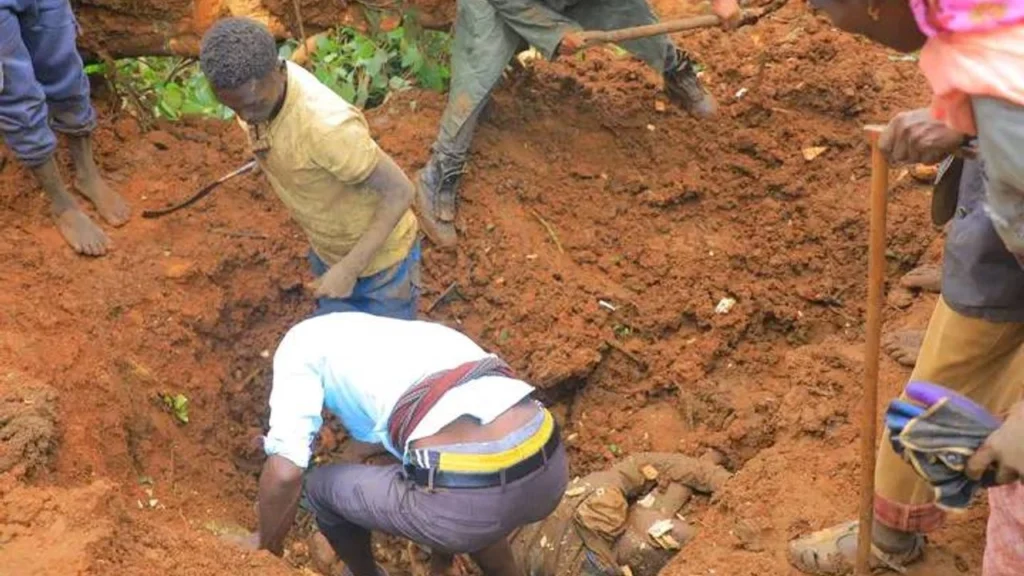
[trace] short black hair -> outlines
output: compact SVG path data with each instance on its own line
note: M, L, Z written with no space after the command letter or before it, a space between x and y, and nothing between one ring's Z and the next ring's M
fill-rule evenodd
M203 36L200 52L200 68L214 89L233 89L251 80L262 79L273 71L278 62L278 54L275 40L266 26L254 20L234 17L219 20Z

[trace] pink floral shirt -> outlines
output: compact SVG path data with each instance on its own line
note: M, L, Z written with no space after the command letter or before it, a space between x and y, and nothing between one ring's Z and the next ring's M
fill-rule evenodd
M1024 22L1024 0L911 0L911 6L919 27L927 36L932 37L944 32L985 32Z

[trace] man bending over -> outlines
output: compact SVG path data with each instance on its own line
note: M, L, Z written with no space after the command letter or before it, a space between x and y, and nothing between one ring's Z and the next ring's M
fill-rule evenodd
M259 532L251 537L247 545L280 553L295 516L314 442L322 423L323 408L336 415L355 441L379 445L401 460L390 465L338 464L315 468L305 480L305 493L320 530L353 576L384 575L373 559L370 543L373 529L407 538L444 555L469 553L487 575L521 576L506 537L517 528L544 519L558 506L568 481L567 459L552 414L531 397L533 387L513 377L507 365L460 333L441 324L393 319L354 312L320 315L299 323L288 332L275 353L269 431L263 443L268 457L259 480Z

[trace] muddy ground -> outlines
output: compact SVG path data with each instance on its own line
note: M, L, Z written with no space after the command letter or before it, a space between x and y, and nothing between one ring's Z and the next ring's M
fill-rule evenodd
M839 33L795 3L765 23L728 35L712 30L678 39L708 66L704 78L722 105L721 120L703 124L659 103L659 79L637 63L608 50L553 64L540 63L504 84L477 141L459 221L464 238L455 254L425 250L423 310L454 281L465 299L440 306L425 316L458 327L505 358L541 389L566 428L575 473L583 474L637 450L720 451L736 475L724 495L687 511L700 533L664 572L668 576L790 574L783 547L791 537L856 515L858 426L864 336L868 162L860 127L924 103L928 93L914 65ZM306 244L262 179L240 178L191 210L158 220L136 219L111 234L117 247L106 259L74 257L48 221L46 199L10 158L0 171L0 465L0 575L286 575L309 569L303 543L293 542L285 561L223 547L214 534L238 525L251 527L260 455L251 442L264 429L271 352L287 327L308 313ZM188 121L141 134L135 122L102 104L97 155L107 175L138 211L174 201L246 161L242 135L230 124ZM369 114L381 145L411 172L425 162L444 100L436 94L408 92ZM889 217L889 284L922 260L935 259L939 239L928 218L929 189L896 172ZM984 506L950 522L922 574L980 574ZM886 329L923 325L935 300L918 295L907 309L887 308ZM909 372L885 358L882 400L896 394ZM181 393L189 398L189 423L181 424L159 397ZM406 552L385 546L380 551L398 574L407 571ZM319 453L329 457L345 437L337 429L324 432ZM737 300L728 314L714 312L724 297ZM801 151L812 146L826 150L809 162Z

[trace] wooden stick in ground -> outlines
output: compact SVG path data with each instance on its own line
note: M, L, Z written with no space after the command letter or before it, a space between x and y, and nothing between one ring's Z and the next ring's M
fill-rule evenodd
M871 575L870 560L872 553L872 529L874 517L874 480L876 459L878 382L881 339L884 282L886 266L886 218L889 170L888 161L879 147L879 137L884 127L868 126L865 130L871 149L871 179L868 290L864 388L863 393L861 421L861 486L860 519L856 568L856 576L867 576Z

